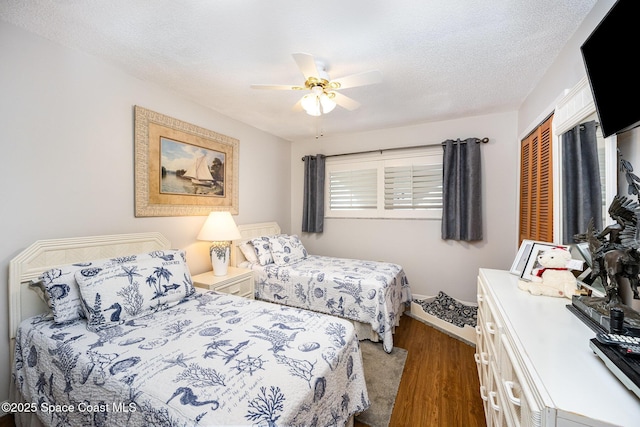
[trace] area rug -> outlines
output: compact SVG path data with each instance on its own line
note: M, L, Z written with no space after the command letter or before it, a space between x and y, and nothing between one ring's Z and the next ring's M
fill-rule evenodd
M388 427L391 417L407 356L407 350L394 347L391 353L385 353L381 343L374 343L366 339L360 342L366 384L371 405L366 411L356 417L357 422L373 427Z

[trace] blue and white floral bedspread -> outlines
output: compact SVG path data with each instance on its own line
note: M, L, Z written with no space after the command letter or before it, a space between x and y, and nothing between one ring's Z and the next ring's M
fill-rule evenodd
M306 258L291 264L283 265L269 264L264 266L254 263L249 265L256 273L256 298L264 300L334 315L369 324L382 340L385 351L391 352L393 345L393 330L397 320L411 300L411 293L408 281L401 266L390 263L310 255Z
M252 425L269 426L343 426L352 415L366 409L369 405L358 341L353 326L348 321L304 310L212 292L207 292L162 312L154 313L95 333L88 331L84 320L60 325L40 315L23 321L17 335L13 376L16 386L26 401L38 410L44 425L141 426Z

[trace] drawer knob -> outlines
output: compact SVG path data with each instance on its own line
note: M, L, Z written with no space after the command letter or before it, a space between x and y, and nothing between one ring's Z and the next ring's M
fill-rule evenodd
M485 365L489 365L489 356L487 352L483 352L480 354L481 362Z
M499 412L501 409L496 400L497 398L497 393L494 391L493 391L489 393L490 404L495 411Z
M513 381L504 381L504 382L506 389L507 396L508 398L514 405L521 406L521 399L515 397L513 393L514 385L515 385Z
M485 401L489 400L486 392L486 387L484 386L480 386L480 392L481 398Z
M495 326L493 322L486 322L486 327L489 333L491 334L495 334L496 332Z

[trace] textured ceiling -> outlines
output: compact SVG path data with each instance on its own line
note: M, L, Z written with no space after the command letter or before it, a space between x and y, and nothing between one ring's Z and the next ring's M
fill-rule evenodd
M399 1L345 0L306 1L264 0L1 0L0 18L56 42L102 58L143 80L157 83L225 115L288 140L314 137L319 128L327 135L400 126L517 109L595 4L596 0L403 0ZM291 108L304 93L293 91L251 90L250 84L304 84L304 79L291 55L296 52L308 52L325 63L332 79L373 69L382 71L383 82L377 85L345 89L341 93L363 104L358 110L348 111L339 107L319 120Z

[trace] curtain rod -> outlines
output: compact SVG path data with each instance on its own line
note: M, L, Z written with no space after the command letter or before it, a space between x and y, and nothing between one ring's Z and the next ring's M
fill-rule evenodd
M445 145L448 140L438 144L429 144L414 146L397 147L381 149L364 151L355 152L329 155L325 155L325 157L335 157L362 154L377 153L377 152L381 153L385 151L402 150L432 147L436 145ZM488 136L483 138L468 138L470 139L474 139L476 143L487 143L489 140ZM466 140L457 139L454 143L466 143ZM304 161L304 157L300 160Z

